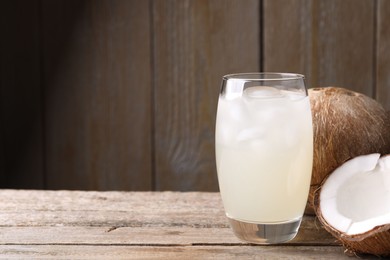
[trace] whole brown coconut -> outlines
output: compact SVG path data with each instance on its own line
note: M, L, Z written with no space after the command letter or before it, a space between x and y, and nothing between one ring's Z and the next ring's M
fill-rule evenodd
M308 203L305 214L314 214L313 206L314 204L314 193L319 187L325 177L346 161L357 156L371 153L390 154L390 117L381 104L368 96L342 88L334 87L319 88L309 89L308 93L310 98L313 121L314 145L313 171L309 196Z

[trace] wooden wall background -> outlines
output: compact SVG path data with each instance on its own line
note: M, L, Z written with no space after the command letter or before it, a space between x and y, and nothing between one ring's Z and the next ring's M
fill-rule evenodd
M222 75L235 72L262 71L286 71L306 74L309 87L336 85L364 93L376 99L390 110L390 0L184 0L94 0L1 0L0 5L0 27L1 31L0 52L0 188L76 189L91 190L194 190L213 191L218 189L214 158L214 128L217 99Z

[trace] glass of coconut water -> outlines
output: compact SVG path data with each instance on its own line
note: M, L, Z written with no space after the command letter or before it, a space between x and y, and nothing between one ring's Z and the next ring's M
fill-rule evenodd
M216 158L219 186L224 207L231 226L237 237L248 242L262 244L269 244L286 242L294 238L298 231L307 201L311 177L313 154L313 136L311 110L303 75L287 73L247 73L228 75L224 76L218 103L216 126Z

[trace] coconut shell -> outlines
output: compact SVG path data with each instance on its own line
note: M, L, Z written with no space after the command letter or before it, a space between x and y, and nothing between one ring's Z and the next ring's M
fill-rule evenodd
M377 153L386 154L390 153L390 117L381 104L366 95L342 88L334 87L319 88L309 89L308 93L310 100L313 119L314 150L313 157L313 169L308 204L305 213L309 214L313 214L314 194L325 177L346 161L357 156L366 154Z
M319 205L321 188L316 190L314 197L314 207L316 215L320 222L326 230L342 243L345 249L346 249L345 253L349 255L368 254L379 256L390 256L390 223L385 225L378 226L371 230L367 232L361 234L353 235L348 235L334 228L324 219Z

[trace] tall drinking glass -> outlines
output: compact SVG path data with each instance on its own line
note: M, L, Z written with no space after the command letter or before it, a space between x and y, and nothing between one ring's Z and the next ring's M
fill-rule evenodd
M216 123L216 161L220 191L226 214L231 227L238 238L252 243L265 244L281 243L293 239L298 231L307 201L311 177L313 154L313 136L311 110L303 75L287 73L247 73L228 75L224 76L218 103L218 107Z

